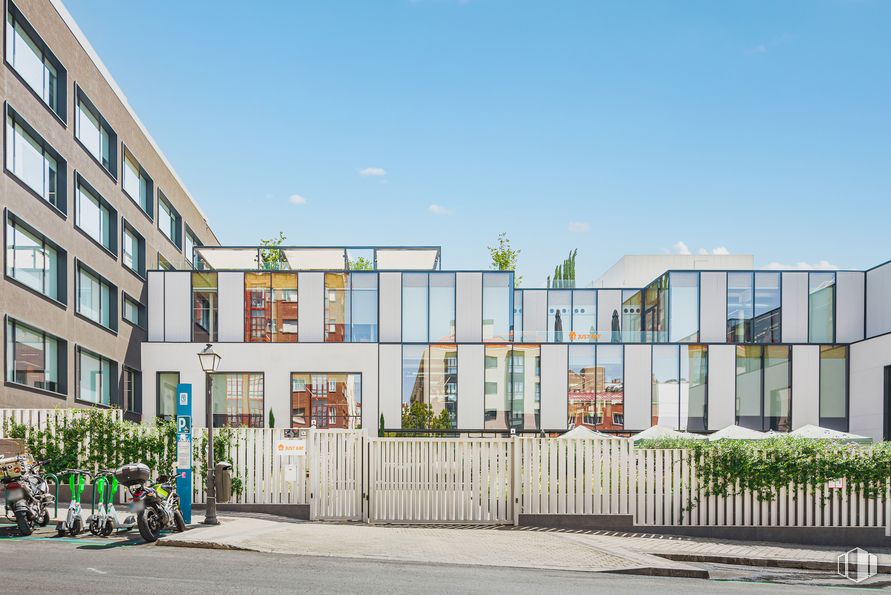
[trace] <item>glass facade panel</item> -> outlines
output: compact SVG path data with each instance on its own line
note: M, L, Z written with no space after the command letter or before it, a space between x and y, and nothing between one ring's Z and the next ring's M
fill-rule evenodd
M376 342L378 338L378 273L366 273L352 272L350 276L350 299L351 309L350 314L351 320L350 341L355 342Z
M126 267L135 272L141 276L145 276L144 240L128 226L125 226L123 230L122 257L122 264Z
M672 272L669 276L669 301L670 317L669 324L670 333L669 341L674 342L695 342L699 340L699 273L678 273Z
M753 335L753 322L755 305L753 284L754 278L752 273L744 273L732 272L727 274L727 341L733 343L747 343L752 341Z
M76 136L85 148L108 170L113 172L113 164L111 158L111 140L109 130L103 125L99 116L91 107L80 98L77 103L75 116L76 130Z
M759 272L754 274L754 281L755 285L754 297L753 342L758 343L781 343L781 273L775 273Z
M78 265L77 302L77 313L105 327L113 330L117 330L117 317L115 308L116 300L116 289L109 285L104 279L82 267Z
M632 290L623 290L622 295L623 303L622 307L621 330L620 328L622 342L631 343L637 343L643 341L642 330L642 295L640 291Z
M596 365L596 353L594 345L570 345L568 357L568 428L584 425L593 429L603 422L597 403L598 376L600 376L600 384L603 385L603 373Z
M402 345L402 413L401 428L406 429L426 429L429 425L429 415L426 408L431 405L428 372L428 363L427 345Z
M115 377L117 367L109 360L85 350L78 349L77 354L78 393L77 398L86 402L110 406L117 381Z
M291 428L299 428L314 427L322 429L360 429L362 425L362 394L361 375L350 373L291 373Z
M192 315L193 321L192 342L214 342L218 340L218 305L217 294L218 282L217 273L209 272L192 272L193 311Z
M64 118L64 113L59 104L59 89L57 68L41 48L42 44L32 38L10 8L7 12L6 37L6 59L9 63L38 96L55 112Z
M8 113L6 134L7 138L6 167L43 199L64 212L64 206L59 193L59 168L56 158L46 150L42 141L33 136Z
M62 394L66 393L65 363L66 353L66 344L55 337L7 317L6 336L6 378L9 382Z
M434 341L455 341L455 302L456 298L455 273L430 273L429 278L429 327L430 339Z
M679 429L694 432L705 431L707 426L708 345L683 345L679 347L680 353L680 382L679 386L680 394L680 422Z
M547 341L559 343L569 340L569 333L571 328L572 320L571 310L572 306L572 292L568 290L548 290L548 302Z
M820 347L820 375L819 426L846 432L848 431L848 347L844 345L825 345Z
M786 432L791 431L791 409L792 405L791 396L791 369L790 346L768 345L763 348L764 360L763 364L764 374L764 397L763 401L764 415L764 421L760 429L764 431L772 430L780 432Z
M6 232L6 274L21 283L53 299L65 303L65 283L59 284L60 261L64 267L65 259L64 255L60 258L57 250L38 234L33 233L16 222L8 216Z
M512 302L513 272L484 272L483 277L483 301L482 305L483 319L482 336L484 342L506 342L513 340L512 314L513 306Z
M428 338L428 275L424 273L403 273L402 278L402 341L408 343L426 343Z
M513 310L513 319L514 333L517 338L523 338L523 291L519 290L515 290L513 294L514 301Z
M439 429L457 428L458 386L458 360L457 345L434 344L429 347L429 402L432 407L432 422L431 427Z
M646 342L665 343L668 339L668 274L664 274L658 279L650 284L644 292L644 309L643 318L644 338Z
M215 428L226 426L264 428L264 375L260 373L212 373L213 423Z
M663 425L676 430L679 426L679 406L680 402L679 385L679 347L675 345L655 345L652 349L652 425Z
M514 345L507 360L507 382L510 393L511 403L510 427L518 429L534 430L540 429L540 384L541 368L540 346L534 345Z
M762 427L762 347L753 345L736 346L736 423L741 426L761 431Z
M349 273L325 273L325 342L344 342L349 341L349 294L348 290L349 278Z
M90 237L108 250L113 252L114 248L112 244L112 222L116 217L104 202L82 184L78 184L76 195L76 225Z
M834 343L834 329L835 273L821 273L810 272L809 277L809 300L808 304L809 326L809 342L816 343Z
M245 342L272 342L272 313L273 307L271 283L271 274L263 273L244 273L244 287L245 295L244 299L245 311L244 324L245 322L244 338Z
M508 430L511 426L511 392L508 380L508 359L511 352L511 345L486 345L485 350L484 391L484 424L486 430Z
M157 416L166 419L172 419L176 416L177 398L177 386L179 383L179 373L175 372L159 372L157 375Z
M597 403L597 413L600 421L596 429L607 431L618 431L624 429L624 347L619 345L598 345L596 350L597 362L597 376L595 388Z
M569 338L570 342L595 342L598 340L597 325L597 294L595 290L577 290L572 292L572 313L571 332Z
M290 343L297 342L298 338L298 273L271 273L272 293L272 342Z

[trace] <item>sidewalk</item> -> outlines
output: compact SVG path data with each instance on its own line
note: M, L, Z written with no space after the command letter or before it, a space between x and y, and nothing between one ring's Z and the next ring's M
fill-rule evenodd
M708 578L707 571L683 562L669 560L639 551L628 550L616 544L602 545L589 536L564 533L507 531L497 528L440 528L297 522L285 522L266 518L221 516L222 525L211 527L199 525L185 533L164 536L157 545L219 549L236 549L281 554L411 562L426 564L452 564L468 566L516 567L593 572L612 572L658 576L676 576L692 578Z

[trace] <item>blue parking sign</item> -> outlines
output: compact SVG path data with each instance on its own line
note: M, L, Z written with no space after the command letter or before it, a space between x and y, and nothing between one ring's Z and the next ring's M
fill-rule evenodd
M177 384L177 391L178 396L177 403L176 438L176 451L177 461L176 486L179 497L181 512L186 523L191 523L192 493L193 488L192 480L192 384Z

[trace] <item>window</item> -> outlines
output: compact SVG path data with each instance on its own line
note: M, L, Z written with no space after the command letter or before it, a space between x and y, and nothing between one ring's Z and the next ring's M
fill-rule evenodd
M513 315L514 334L518 341L523 339L523 290L514 290L513 294L514 298ZM535 339L529 338L527 339L531 341Z
M157 372L157 417L165 419L172 419L176 417L177 399L177 389L180 379L179 373L175 372Z
M663 274L660 278L651 283L644 291L644 307L643 318L644 338L646 342L665 343L668 338L668 306L669 274Z
M597 400L597 390L599 371L596 366L596 351L595 346L581 345L569 345L568 364L568 427L572 428L579 425L597 425L590 423L598 412Z
M218 324L217 315L218 311L217 292L217 274L210 272L192 272L193 311L193 325L192 338L193 342L217 342L218 330Z
M679 350L680 379L679 388L680 393L679 412L679 429L685 431L705 431L707 416L708 345L680 345Z
M753 337L752 320L754 316L753 273L738 273L732 272L727 274L727 342L744 343L751 342Z
M106 358L78 346L76 353L77 382L78 388L77 400L100 405L110 406L117 401L117 364Z
M687 343L699 341L699 273L685 273L671 272L669 276L669 341Z
M679 385L679 353L678 346L672 345L657 345L652 347L652 425L661 425L676 429L680 426L679 408L680 404Z
M67 391L67 343L63 340L7 317L6 334L6 378L8 382L65 395Z
M134 228L124 221L122 235L122 265L141 277L145 278L145 240Z
M12 279L62 304L67 302L66 287L67 256L66 252L29 227L20 222L15 216L8 213L6 227L6 274Z
M571 345L569 349L568 394L568 428L583 425L594 427L600 430L623 430L624 395L623 347L619 345Z
M816 343L834 343L835 285L835 272L810 272L809 277L809 298L808 302L809 342Z
M350 274L350 341L355 342L376 342L378 338L378 273L359 273L355 272Z
M325 342L344 342L349 340L349 325L348 321L349 303L348 293L349 273L325 273L325 338Z
M6 60L34 92L64 123L66 115L65 106L66 72L61 64L26 20L12 3L8 3L6 31Z
M66 163L52 147L47 143L13 110L7 106L6 129L6 168L40 197L63 214L67 212L66 190Z
M623 342L637 343L643 341L642 332L642 292L635 290L622 290L622 314L620 331Z
M727 275L728 296L727 307L727 341L737 343L779 343L781 339L781 314L780 273L764 272L753 273L749 272L732 272Z
M124 411L134 413L141 413L141 372L131 368L124 367L122 373L122 384L123 406Z
M124 320L132 324L141 328L145 328L146 323L145 314L146 310L144 305L128 295L122 293L123 297L123 307L122 316Z
M349 373L291 373L291 428L302 428L314 426L320 428L361 429L362 403L361 375Z
M535 430L540 427L540 347L536 345L490 345L485 347L485 357L495 360L495 366L485 368L484 375L485 388L484 403L484 417L485 429L498 430L520 429Z
M245 342L297 342L298 314L297 273L245 273Z
M151 220L153 217L153 183L151 179L130 152L125 149L124 151L122 185L124 192L135 202L139 205L143 212L147 214Z
M572 316L571 331L569 339L573 342L595 342L597 339L597 323L596 319L597 309L597 293L593 290L576 290L572 292Z
M848 431L848 347L844 345L825 345L820 347L820 384L819 407L819 426L846 432Z
M116 233L117 223L117 212L111 207L110 203L103 198L90 186L84 180L78 176L78 182L76 192L76 225L84 233L111 254L116 255L117 251Z
M213 423L215 428L227 426L260 428L264 427L264 375L260 373L212 373Z
M513 306L512 302L514 277L512 272L483 272L483 302L482 306L483 322L483 328L482 337L484 342L504 342L513 340L512 312Z
M117 136L108 123L85 95L81 89L77 87L76 91L77 101L75 113L75 136L86 149L102 166L111 176L116 178L117 174L116 168L117 154Z
M440 341L455 341L455 317L456 281L454 273L429 273L429 334L431 340Z
M755 284L754 297L753 342L758 343L781 343L781 273L758 272L753 275Z
M402 340L406 343L426 343L428 338L428 275L424 273L403 273L402 278Z
M403 383L401 428L406 429L448 429L457 427L457 345L403 345Z
M159 270L170 271L175 270L175 267L159 252L157 255L157 260Z
M569 334L571 327L571 314L572 292L568 290L548 290L548 302L547 341L559 343L568 340Z
M184 237L184 252L186 261L190 264L193 262L193 252L195 247L200 246L200 242L187 225Z
M791 431L791 363L789 346L781 345L748 345L737 346L736 363L736 424L760 431L773 430L783 432Z
M76 310L78 314L114 332L117 332L117 287L111 284L105 279L81 263L77 263L77 305Z
M166 199L163 194L159 192L158 227L166 237L178 247L181 247L181 237L182 221L179 214L170 204Z

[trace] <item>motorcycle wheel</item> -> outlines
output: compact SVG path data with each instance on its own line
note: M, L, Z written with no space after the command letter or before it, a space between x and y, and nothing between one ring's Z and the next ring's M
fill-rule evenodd
M179 509L174 511L174 520L175 526L178 532L183 532L186 530L186 526L183 515Z
M140 512L137 518L137 523L140 534L145 541L151 543L155 542L159 537L162 530L160 512L153 506L147 506L144 510Z
M20 510L15 512L16 520L19 532L23 536L28 536L32 534L33 528L31 523L28 518L27 510Z
M50 520L50 516L48 511L44 509L42 516L39 517L37 523L41 527L45 527L49 524Z
M108 519L102 528L101 533L102 537L108 537L113 533L114 529L114 525L111 519Z
M70 529L69 530L69 535L73 537L79 535L83 530L83 524L82 519L79 517L74 520Z

